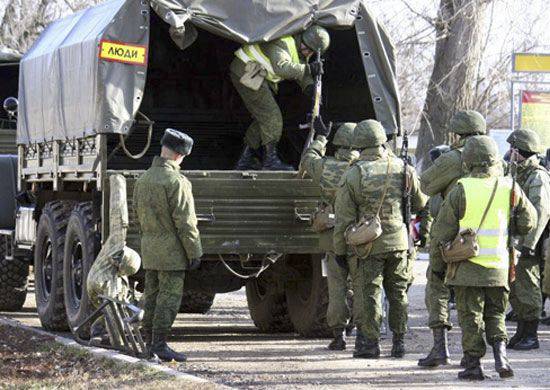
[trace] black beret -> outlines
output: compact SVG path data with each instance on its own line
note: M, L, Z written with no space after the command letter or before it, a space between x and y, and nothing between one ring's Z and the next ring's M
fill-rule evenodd
M191 137L184 133L171 128L167 128L161 140L161 145L166 147L170 149L179 154L186 156L190 154L194 143L193 139Z

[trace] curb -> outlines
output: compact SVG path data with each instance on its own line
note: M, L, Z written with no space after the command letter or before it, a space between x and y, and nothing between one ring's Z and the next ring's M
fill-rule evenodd
M22 324L18 321L0 316L0 324L26 330L36 334L53 337L56 342L66 346L75 348L86 351L94 356L113 360L128 364L141 364L154 370L162 372L173 377L187 381L197 385L207 385L205 384L215 385L216 387L229 389L230 387L222 385L212 381L190 374L181 372L159 364L122 354L118 352L95 347L88 347L80 344L70 338L59 336L49 332Z

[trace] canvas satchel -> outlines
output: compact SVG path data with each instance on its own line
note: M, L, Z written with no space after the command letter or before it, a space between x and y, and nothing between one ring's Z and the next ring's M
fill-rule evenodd
M480 249L478 241L478 234L485 221L486 217L494 199L498 185L498 179L497 179L481 220L477 231L470 229L466 229L458 233L454 240L441 246L441 249L444 261L449 264L461 262L478 256Z
M324 203L314 212L312 219L312 230L317 233L321 233L328 230L334 228L335 224L335 216L334 211L332 206Z
M262 67L262 65L256 62L251 61L246 63L245 68L245 72L240 79L241 84L255 91L258 91L267 75L267 71Z

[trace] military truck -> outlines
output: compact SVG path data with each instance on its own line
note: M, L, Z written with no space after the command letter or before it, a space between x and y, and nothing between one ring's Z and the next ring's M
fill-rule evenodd
M131 203L133 184L160 151L159 140L166 126L184 130L195 139L194 153L183 161L184 173L192 182L205 256L200 270L187 272L182 310L188 312L207 312L216 294L238 290L245 286L251 317L258 328L265 332L295 332L305 336L326 336L327 285L321 269L321 257L316 234L310 228L310 219L318 203L319 191L309 178L298 178L296 172L232 171L241 151L243 134L251 119L228 78L228 68L236 50L245 42L263 42L300 32L315 22L330 29L332 45L325 57L323 116L335 122L376 118L383 123L389 135L397 135L400 122L393 47L385 31L362 1L341 0L326 2L235 0L186 0L160 1L110 0L51 24L21 60L19 86L17 194L16 216L12 228L2 230L6 261L0 274L7 272L6 264L33 265L37 311L44 329L63 330L79 324L90 312L85 283L88 271L108 231L109 176L116 173L127 178L130 216L129 247L140 250L139 228ZM282 82L277 98L284 114L284 134L281 144L281 158L297 167L308 131L300 130L311 104L295 83ZM19 287L6 294L0 311L20 306L22 301L6 306L6 302L25 291ZM135 280L139 291L144 275L139 272Z

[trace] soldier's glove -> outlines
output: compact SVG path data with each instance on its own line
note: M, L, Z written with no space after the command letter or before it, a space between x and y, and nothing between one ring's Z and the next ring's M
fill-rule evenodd
M535 250L533 250L527 247L522 247L520 251L520 257L525 258L529 258L537 256Z
M201 264L201 260L200 258L190 259L189 262L188 271L196 270L200 268Z
M332 129L332 122L330 122L328 126L324 123L321 116L320 115L315 118L313 125L316 136L320 135L325 137L328 138L331 133Z
M316 62L318 61L308 64L311 76L316 77L324 74L324 70L323 63L321 62Z
M337 264L343 269L345 270L349 270L349 266L348 264L346 255L336 255L335 259Z

